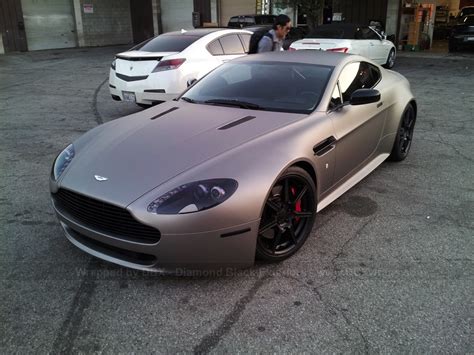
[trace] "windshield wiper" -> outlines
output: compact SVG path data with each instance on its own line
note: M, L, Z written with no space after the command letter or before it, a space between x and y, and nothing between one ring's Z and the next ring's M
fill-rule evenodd
M186 97L182 96L184 97L181 97L181 99L187 102L192 103L196 103L196 100Z
M228 99L212 99L204 102L205 104L226 105L240 107L245 109L262 110L264 109L260 107L260 106L256 104L243 101Z

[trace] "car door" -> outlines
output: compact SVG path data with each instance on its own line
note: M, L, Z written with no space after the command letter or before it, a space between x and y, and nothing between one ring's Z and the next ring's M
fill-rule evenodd
M368 36L372 39L373 39L373 44L375 44L371 47L373 52L373 58L371 58L379 64L385 64L387 60L388 56L389 50L387 50L387 45L383 42L385 42L381 34L379 33L374 29L370 27L369 28L370 32L368 32Z
M375 33L368 27L360 27L357 31L356 36L356 40L355 40L358 50L356 53L376 61L377 54L376 47L380 41Z
M378 68L366 62L352 62L344 67L339 77L338 84L333 95L332 103L333 107L337 107L337 101L347 104L338 109L330 109L329 114L334 126L336 151L336 165L334 175L334 180L336 183L358 171L361 167L375 151L379 143L384 124L386 114L383 110L382 102L383 96L380 102L356 106L349 105L348 102L353 92L358 89L365 88L374 88L381 78L381 74Z

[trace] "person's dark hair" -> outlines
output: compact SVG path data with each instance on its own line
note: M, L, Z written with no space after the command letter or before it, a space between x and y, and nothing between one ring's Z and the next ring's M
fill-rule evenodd
M278 25L282 26L286 26L288 22L292 21L291 20L287 15L281 14L275 18L273 26L273 29L276 30Z

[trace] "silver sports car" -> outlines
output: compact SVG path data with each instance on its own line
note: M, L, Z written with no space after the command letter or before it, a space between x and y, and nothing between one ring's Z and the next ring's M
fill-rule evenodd
M302 247L311 232L317 212L323 209L366 176L386 159L403 160L410 150L417 111L417 106L407 80L400 74L387 70L361 56L325 52L298 51L252 55L226 63L189 87L178 99L102 125L85 134L59 154L54 163L50 183L53 206L68 239L79 248L99 258L135 269L164 272L185 268L201 269L250 266L256 258L271 262L285 259Z

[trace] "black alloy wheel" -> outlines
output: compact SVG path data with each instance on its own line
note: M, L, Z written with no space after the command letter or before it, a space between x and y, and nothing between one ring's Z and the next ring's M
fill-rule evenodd
M402 116L399 127L398 131L390 157L391 160L396 161L400 161L404 160L407 156L409 152L412 143L413 137L414 128L416 120L415 110L412 104L409 104L406 108Z
M315 185L311 177L305 170L298 167L291 167L281 176L272 188L270 192L264 207L258 233L256 255L258 259L273 262L277 262L286 259L297 251L304 243L311 232L315 217L316 212Z

